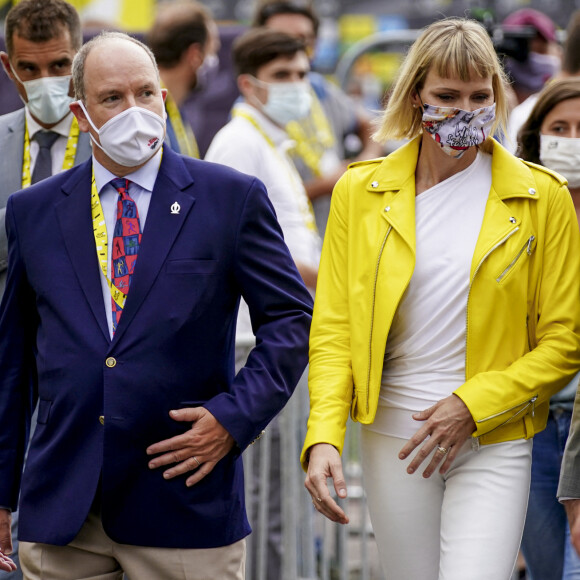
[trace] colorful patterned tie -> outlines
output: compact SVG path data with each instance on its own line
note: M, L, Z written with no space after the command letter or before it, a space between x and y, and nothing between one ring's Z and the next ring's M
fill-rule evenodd
M110 181L120 194L117 203L117 219L113 235L112 258L112 274L111 279L116 288L126 295L129 290L141 241L141 231L137 205L129 195L128 191L130 181L124 178L117 178ZM122 308L112 298L112 310L113 332L115 332L122 313Z

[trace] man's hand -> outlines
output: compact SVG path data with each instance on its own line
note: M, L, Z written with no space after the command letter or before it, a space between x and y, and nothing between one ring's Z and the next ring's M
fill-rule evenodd
M311 447L307 474L305 486L311 495L314 506L321 513L333 522L347 524L349 519L344 512L331 496L328 489L327 478L333 479L335 491L340 498L346 498L347 494L346 484L343 476L341 459L337 449L332 444L320 443Z
M13 550L11 532L11 514L10 510L0 509L0 570L10 572L17 569L16 565L8 556Z
M570 539L577 553L580 554L580 499L562 500L568 518L570 531Z
M476 429L476 425L465 403L457 396L452 394L424 411L413 415L413 419L425 422L401 450L398 458L406 459L414 449L423 444L408 467L407 472L412 475L422 462L435 451L429 464L423 472L423 477L429 478L443 460L440 470L442 474L446 472L462 446L471 436Z
M165 479L170 479L191 471L195 472L185 481L188 487L195 485L212 471L215 465L233 448L235 441L229 433L215 418L209 411L202 407L196 407L170 411L171 418L177 421L193 422L190 430L183 434L151 445L147 450L147 455L163 454L151 460L148 465L152 469L171 464L176 464L162 474Z

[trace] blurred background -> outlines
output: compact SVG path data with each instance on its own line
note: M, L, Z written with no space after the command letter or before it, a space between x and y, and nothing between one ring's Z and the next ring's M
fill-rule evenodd
M355 97L369 110L380 108L382 97L398 68L402 54L414 37L412 32L443 16L469 16L484 22L497 44L499 51L510 50L513 39L502 37L501 22L509 14L521 8L534 8L548 15L558 27L563 42L565 29L571 14L580 7L580 0L314 0L313 4L321 22L313 68L329 76ZM117 28L140 35L147 31L153 20L157 6L173 0L70 0L80 13L88 35L103 28ZM221 61L227 67L232 37L250 23L256 6L256 0L201 0L211 11L219 26L222 37ZM0 115L21 106L11 83L3 74L0 78ZM18 0L0 0L0 22L9 9ZM185 113L195 127L195 114L189 114L186 107Z

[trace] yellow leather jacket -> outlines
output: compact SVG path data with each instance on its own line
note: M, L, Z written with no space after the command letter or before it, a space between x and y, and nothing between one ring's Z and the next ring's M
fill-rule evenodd
M482 445L532 436L546 426L549 398L569 382L580 366L580 238L577 219L565 179L547 169L515 158L494 140L492 156L492 184L472 262L466 319L466 382L454 392L469 408L478 429L472 434ZM377 410L385 348L393 316L412 276L415 260L415 174L420 136L385 158L352 164L336 185L322 253L310 339L310 361L309 382L311 409L301 461L305 467L308 448L317 443L330 443L342 451L349 409L354 420L366 424L372 423Z

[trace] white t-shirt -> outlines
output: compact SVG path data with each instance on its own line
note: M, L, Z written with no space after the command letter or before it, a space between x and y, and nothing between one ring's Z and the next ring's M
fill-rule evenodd
M407 439L419 429L421 424L411 418L412 413L423 410L449 395L465 381L466 314L471 264L491 185L491 156L480 152L469 167L417 196L415 204L416 218L416 264L409 286L397 310L387 339L377 420L368 428L382 433Z
M258 178L263 182L273 205L287 245L295 261L317 269L319 263L321 247L321 240L316 230L308 226L309 222L314 224L314 217L301 179L293 163L287 154L288 149L292 144L284 130L273 123L254 107L244 103L240 103L235 106L232 120L216 134L205 156L206 161L221 163ZM247 306L241 303L237 329L237 339L253 337ZM247 115L254 121L248 120Z

